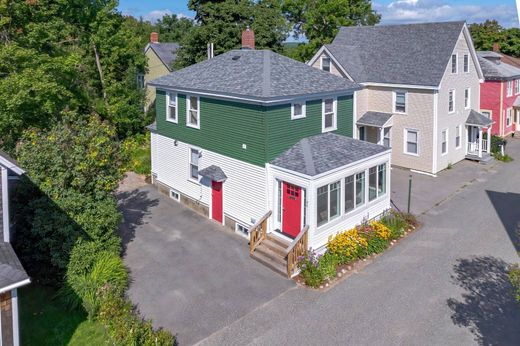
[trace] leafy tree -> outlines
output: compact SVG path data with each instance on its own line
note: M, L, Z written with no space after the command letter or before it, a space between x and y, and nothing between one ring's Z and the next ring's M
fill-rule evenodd
M293 26L294 34L296 38L303 36L308 39L308 43L299 45L295 55L302 61L308 60L322 45L332 42L338 31L340 26L374 25L380 21L381 16L372 9L372 5L370 0L286 0L283 7L286 17Z
M283 43L288 33L288 27L282 13L281 0L261 0L257 1L247 0L219 0L215 1L205 0L190 0L188 4L189 9L196 12L195 20L197 24L184 39L181 43L182 47L178 53L174 67L181 68L207 59L207 43L214 43L215 56L232 49L241 48L241 33L249 25L255 32L255 45L257 49L268 48L278 51L283 51Z
M487 20L483 23L479 23L471 24L469 26L470 33L471 33L474 45L477 50L493 50L493 44L496 43L503 44L505 36L504 33L504 28L495 20Z
M183 40L184 36L189 34L193 27L194 23L192 19L183 17L179 17L175 14L167 14L157 21L156 25L159 35L160 41L165 42L179 42Z

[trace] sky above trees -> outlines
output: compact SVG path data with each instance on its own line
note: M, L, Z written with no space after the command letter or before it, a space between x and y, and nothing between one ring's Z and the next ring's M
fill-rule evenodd
M519 27L515 0L459 0L455 1L445 0L373 0L373 8L382 15L381 24L409 23L431 21L465 20L471 23L484 21L488 19L495 19L504 27ZM141 16L148 20L154 21L160 18L165 14L176 14L191 17L195 14L187 9L187 0L154 0L150 1L132 0L120 0L119 8L123 13L138 17Z

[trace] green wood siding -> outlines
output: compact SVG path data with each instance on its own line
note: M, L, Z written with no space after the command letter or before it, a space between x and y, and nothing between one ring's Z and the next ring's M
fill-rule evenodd
M157 124L157 133L208 150L253 164L261 166L265 166L265 151L263 111L262 106L227 101L202 97L200 99L200 129L196 129L186 126L186 95L178 94L178 124L166 121L166 93L162 90L157 90L156 104ZM243 144L247 146L243 149Z
M266 107L267 131L267 154L267 162L272 160L303 138L319 134L322 132L322 99L306 101L306 117L304 118L291 120L291 105L285 105L270 107ZM352 137L353 123L353 100L352 96L343 96L338 98L337 107L337 130L333 132L346 136Z
M272 106L262 106L202 97L200 99L200 129L196 129L186 126L186 95L178 94L178 124L166 121L166 93L162 90L157 90L156 104L157 124L157 133L211 151L263 167L265 163L272 160L303 138L321 133L322 129L322 100L311 100L306 102L306 118L291 120L291 104ZM337 109L338 113L336 133L352 137L353 115L353 97L349 95L338 98ZM247 149L242 149L244 143Z

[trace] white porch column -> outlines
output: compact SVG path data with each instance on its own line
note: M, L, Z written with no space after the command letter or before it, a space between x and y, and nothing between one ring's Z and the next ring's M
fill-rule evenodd
M19 346L20 344L19 329L19 319L18 300L17 289L13 289L11 292L12 320L13 318L13 345L15 346Z
M465 145L465 152L467 156L469 152L468 149L470 141L469 134L469 129L467 125L465 127L465 131L466 137L465 135L466 140Z
M10 242L10 237L9 233L10 233L9 227L10 227L9 219L9 214L8 191L8 171L6 167L1 167L2 202L3 222L3 242Z
M491 127L490 125L487 129L486 134L487 132L487 153L490 154L491 152Z
M482 143L483 139L482 138L483 134L482 127L479 127L479 145L478 154L479 158L482 158Z

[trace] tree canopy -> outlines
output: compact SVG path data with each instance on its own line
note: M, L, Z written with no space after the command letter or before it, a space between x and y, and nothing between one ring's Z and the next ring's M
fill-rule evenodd
M497 42L502 53L516 57L520 57L520 28L509 28L507 29L503 27L495 20L486 20L485 22L481 23L470 24L469 27L476 50L493 50L493 45Z

